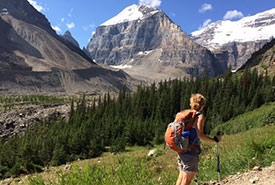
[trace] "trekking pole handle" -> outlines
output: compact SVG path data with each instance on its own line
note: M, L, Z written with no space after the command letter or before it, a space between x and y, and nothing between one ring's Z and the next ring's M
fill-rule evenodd
M221 131L218 131L216 135L215 137L214 135L214 139L218 144L219 140L219 139L216 137L221 135Z

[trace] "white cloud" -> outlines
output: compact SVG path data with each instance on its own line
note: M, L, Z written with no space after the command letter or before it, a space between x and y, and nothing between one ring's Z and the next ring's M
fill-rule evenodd
M199 27L199 30L204 28L211 23L212 20L210 19L208 19L204 21L203 25Z
M199 13L204 13L209 10L212 10L213 8L211 4L204 3L199 10Z
M88 31L89 29L89 27L87 26L82 26L82 27L84 31Z
M69 23L66 24L66 25L68 29L71 29L75 27L75 23L73 22Z
M90 24L88 25L82 26L84 31L87 31L91 29L93 29L97 26L94 24Z
M61 18L61 19L62 24L65 20L65 18Z
M56 26L52 26L53 29L58 33L60 33L62 31L60 27Z
M228 20L229 19L230 20L236 18L242 18L244 16L242 12L235 10L229 10L231 11L227 11L223 18L224 20Z
M96 27L96 25L94 24L89 24L89 28L93 28L92 29Z
M69 17L72 17L73 7L68 14Z
M41 12L44 8L40 5L37 4L37 1L33 0L28 0L28 1L37 11Z
M162 1L160 0L139 0L139 4L142 4L153 7L159 7L160 6Z

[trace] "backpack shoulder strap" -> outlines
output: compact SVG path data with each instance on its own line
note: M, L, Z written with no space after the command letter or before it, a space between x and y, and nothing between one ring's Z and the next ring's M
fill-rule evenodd
M174 123L182 122L182 121L186 122L186 119L188 119L192 118L192 114L191 110L185 109L187 110L180 111L182 112L177 113L175 118Z
M192 118L193 116L194 120L195 118L199 118L197 117L203 113L200 112L193 112Z

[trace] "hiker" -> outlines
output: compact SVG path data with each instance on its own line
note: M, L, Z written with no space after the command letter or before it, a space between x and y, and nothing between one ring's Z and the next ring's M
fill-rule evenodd
M192 125L192 126L189 131L189 139L192 144L193 145L198 147L191 147L191 151L190 152L178 153L179 174L176 185L190 185L193 178L198 171L199 157L200 152L201 154L200 143L200 139L205 141L212 142L218 142L222 139L221 138L220 136L216 136L213 138L208 137L204 134L205 118L203 114L199 114L197 118ZM206 105L206 100L204 96L200 94L193 94L190 99L190 103L191 111L194 112L202 112Z

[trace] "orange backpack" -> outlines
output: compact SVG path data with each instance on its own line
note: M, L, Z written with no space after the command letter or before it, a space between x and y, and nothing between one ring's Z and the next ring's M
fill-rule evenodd
M185 131L189 131L197 117L202 113L198 112L193 112L190 110L184 110L181 112L177 113L176 117L174 121L168 125L165 135L165 141L168 146L175 151L179 153L182 153L190 151L192 147L192 145L189 141L189 137L182 137L182 135Z

